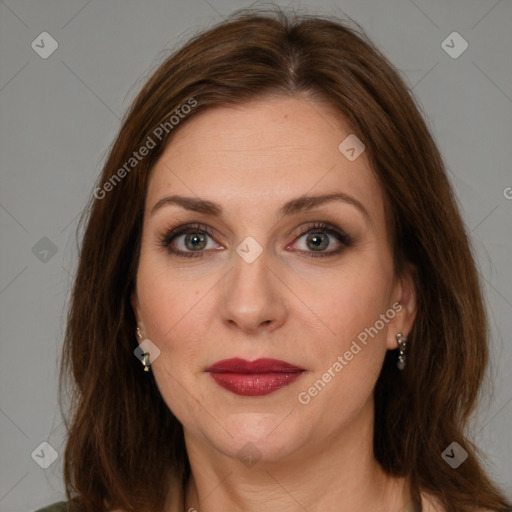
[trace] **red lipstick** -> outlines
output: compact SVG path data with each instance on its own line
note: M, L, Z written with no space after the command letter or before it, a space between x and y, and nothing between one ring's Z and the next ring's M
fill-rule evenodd
M206 371L209 372L218 385L236 394L246 396L261 396L266 395L290 384L299 378L304 370L288 363L283 361L272 359L259 359L252 361L236 358L219 361L207 368Z

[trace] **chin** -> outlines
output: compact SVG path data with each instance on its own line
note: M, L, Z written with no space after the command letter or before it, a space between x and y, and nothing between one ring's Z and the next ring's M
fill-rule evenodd
M221 428L202 433L216 449L228 457L241 460L248 466L257 462L277 463L288 458L305 446L307 441L307 436L303 425L293 424L293 415L279 414L238 413L226 418L222 425L226 430Z

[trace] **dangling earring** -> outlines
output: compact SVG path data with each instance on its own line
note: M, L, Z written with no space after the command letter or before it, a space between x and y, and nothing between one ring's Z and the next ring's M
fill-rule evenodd
M147 352L143 354L143 356L142 363L144 367L144 371L147 372L149 371L150 361L150 354Z
M144 352L146 353L143 353L142 363L144 367L144 371L148 373L151 362L150 364L150 356L149 352ZM138 336L141 341L143 337L141 331L139 327L138 326L136 331Z
M399 354L397 363L397 367L399 370L403 370L405 366L405 358L406 360L405 352L406 348L407 338L405 337L400 333L399 332L396 336L397 341L399 346Z

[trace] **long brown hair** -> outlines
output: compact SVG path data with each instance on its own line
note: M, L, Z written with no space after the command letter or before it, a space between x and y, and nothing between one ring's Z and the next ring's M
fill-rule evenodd
M480 507L501 511L511 506L484 473L475 448L465 436L468 421L474 409L488 358L486 317L470 239L462 219L440 155L407 85L389 62L361 31L333 18L286 14L277 9L268 11L242 11L197 36L163 62L144 85L126 115L80 225L85 226L63 348L59 388L61 403L67 377L70 382L70 419L64 459L64 474L67 496L89 512L117 507L140 512L162 510L172 477L185 489L190 473L182 427L162 399L152 374L142 373L140 361L134 356L136 323L129 299L134 287L140 245L145 195L151 169L175 131L210 106L240 103L266 95L304 95L328 103L348 121L354 134L365 144L368 157L384 193L397 277L401 275L407 263L414 265L419 310L409 338L406 370L398 372L395 365L396 351L388 351L375 390L374 456L388 474L410 478L412 500L419 505L422 491L437 497L448 511L469 511ZM470 455L455 471L447 464L440 454L455 441ZM179 125L168 122L186 104L195 106L179 117ZM132 162L133 152L150 145L149 154Z

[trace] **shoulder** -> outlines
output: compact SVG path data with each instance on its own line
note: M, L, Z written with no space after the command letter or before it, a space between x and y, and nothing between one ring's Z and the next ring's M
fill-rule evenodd
M36 512L67 512L67 502L63 501L59 501L61 502L56 502L43 508L41 508L35 511Z
M35 512L83 512L83 508L73 500L68 501L61 501L53 503L42 508L36 510Z
M43 508L38 509L34 512L81 512L77 505L69 502L63 501L59 501L61 502L56 502L47 506ZM123 510L119 509L111 512L124 512Z
M61 501L46 506L42 508L36 510L35 512L79 512L82 510L79 508L77 508L77 505L71 502ZM179 509L173 500L171 510L175 510L178 511ZM122 509L117 509L110 512L126 512Z
M445 508L441 504L440 500L431 494L426 492L421 492L421 502L423 512L446 512Z
M38 509L34 512L80 512L80 509L77 508L77 506L65 501L59 501L61 502L56 502L47 506L43 508ZM124 512L122 509L112 510L111 512Z
M431 494L423 492L421 493L422 503L422 512L446 512L447 509L441 504L440 500ZM475 512L495 512L489 509L480 508L475 510Z

